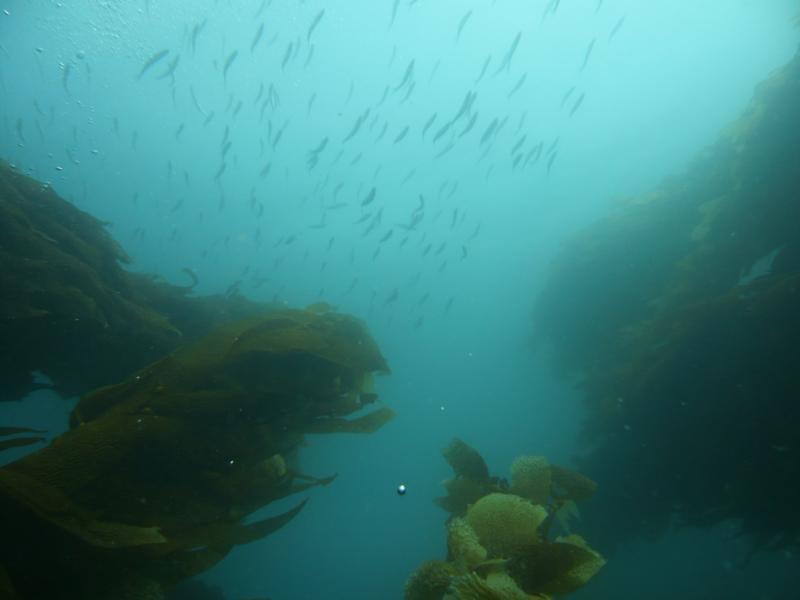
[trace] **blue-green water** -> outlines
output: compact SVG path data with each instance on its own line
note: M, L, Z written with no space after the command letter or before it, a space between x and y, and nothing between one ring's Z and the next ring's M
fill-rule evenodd
M185 285L187 266L200 278L196 293L223 292L234 285L249 298L301 306L322 300L365 320L394 371L377 383L382 400L399 413L394 421L372 436L312 436L301 454L305 471L321 475L339 472L335 485L310 491L311 501L295 522L261 542L240 547L205 577L234 598L400 598L405 578L421 561L445 555L444 513L432 503L449 471L438 450L457 434L480 450L498 474L519 454L541 454L566 465L581 448L579 395L530 352L531 306L563 238L611 209L619 199L647 190L668 174L678 171L743 110L756 84L793 55L797 43L796 2L591 0L462 2L447 0L180 2L6 2L0 3L0 156L51 187L80 208L102 219L134 260L133 268ZM599 579L574 597L718 597L696 591L710 584L741 597L788 598L785 585L799 565L791 554L757 559L746 572L732 568L745 550L705 530L619 552ZM70 407L42 394L41 402L0 407L5 422L54 427ZM409 486L405 497L394 494L399 482Z

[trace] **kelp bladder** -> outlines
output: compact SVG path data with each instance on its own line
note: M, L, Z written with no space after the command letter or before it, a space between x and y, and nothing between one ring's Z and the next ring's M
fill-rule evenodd
M555 522L566 525L563 507L588 498L597 487L594 482L576 472L551 464L542 456L520 456L512 464L513 481L511 487L502 478L490 475L483 459L477 451L457 438L442 453L455 472L455 478L444 482L449 494L436 502L452 514L448 524L448 561L426 561L410 576L405 587L405 600L522 600L547 599L552 594L563 595L583 587L605 565L605 560L579 536L570 534L550 540ZM462 490L468 490L469 498L462 496ZM465 485L456 485L452 482L469 482Z
M81 398L71 417L71 429L43 449L0 469L0 526L4 533L0 563L20 598L64 598L105 597L120 584L167 587L213 566L237 545L260 539L286 524L302 509L305 500L283 514L251 522L247 518L269 503L314 486L328 484L334 477L320 479L298 473L295 454L306 432L370 432L387 422L394 413L382 407L353 420L346 417L362 408L361 393L369 390L371 374L389 371L385 361L363 324L353 318L330 311L282 310L223 325L198 342L179 349L118 384L99 389Z

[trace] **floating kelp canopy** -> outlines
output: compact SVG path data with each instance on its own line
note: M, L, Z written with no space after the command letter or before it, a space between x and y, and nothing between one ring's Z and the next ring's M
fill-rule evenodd
M345 418L377 400L371 386L372 373L389 372L384 358L361 322L322 305L303 310L276 311L221 326L198 342L179 349L118 384L99 389L82 398L72 414L71 429L44 448L0 469L0 528L5 542L0 545L0 583L22 598L160 598L161 591L216 564L236 545L258 540L283 526L300 511L305 501L277 516L252 521L251 514L272 502L334 478L314 478L297 471L296 454L306 432L373 432L394 416L390 408L376 408L357 418Z
M182 344L208 332L215 324L264 310L264 307L237 297L189 298L189 287L172 286L149 276L130 273L121 267L130 260L106 230L103 223L62 199L48 186L21 174L0 160L0 346L0 400L18 399L36 386L32 372L40 371L50 378L56 391L69 396L120 380Z
M502 478L490 476L487 466L478 452L459 439L454 439L442 453L454 471L454 477L444 482L447 494L436 502L451 514L447 527L448 560L431 560L424 563L408 578L405 590L405 600L541 600L570 593L584 586L606 563L581 537L570 532L570 519L577 514L576 502L584 500L594 493L597 484L580 474L550 463L543 456L520 456L511 464L512 480L510 484ZM561 529L561 535L555 537L556 529Z
M592 225L571 241L553 267L550 280L537 302L534 313L538 338L550 345L557 364L566 371L579 374L590 413L586 431L593 449L581 463L583 470L606 483L592 507L597 513L594 535L610 543L632 535L656 536L673 523L701 526L734 519L759 548L800 547L800 503L798 426L800 415L800 249L800 56L759 86L747 111L679 177L672 177L650 193L630 200L611 216Z

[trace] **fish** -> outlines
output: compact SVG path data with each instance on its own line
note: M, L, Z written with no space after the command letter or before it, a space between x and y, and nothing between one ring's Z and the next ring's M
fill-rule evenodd
M391 89L391 86L386 85L388 86L385 86L383 94L381 99L376 106L376 108L380 107L385 101L386 100Z
M316 148L310 151L311 154L318 154L322 152L325 148L328 142L328 137L325 137Z
M309 169L312 169L317 163L319 159L319 154L324 150L328 143L329 139L328 137L325 137L320 143L317 148L314 149L309 152L309 156L307 161Z
M381 244L389 240L391 237L393 233L393 229L389 229L385 235L380 239L378 243Z
M473 93L470 91L468 91L465 97L459 110L451 122L453 123L457 121L465 114L469 111L478 93Z
M428 130L432 125L433 124L437 117L437 113L433 113L426 122L422 130L422 138L424 139L425 135Z
M481 145L488 141L494 132L498 125L498 119L495 117L489 125L482 136L480 142Z
M563 108L568 99L569 99L575 90L577 86L572 86L563 96L560 105L561 108Z
M546 155L550 155L557 147L561 136L557 136L548 148Z
M515 132L515 134L519 133L523 126L527 117L527 111L524 111L521 116L517 128Z
M404 178L401 182L400 185L402 186L406 183L414 176L416 172L416 168L412 168Z
M62 85L68 96L70 94L69 85L68 86L69 81L69 77L71 72L71 63L68 62L64 64L62 76Z
M293 45L292 41L287 46L281 65L281 70L283 71L292 55Z
M612 29L608 37L609 44L614 38L622 26L625 20L626 16L619 17L620 18Z
M349 87L348 94L345 101L345 105L347 105L353 97L355 85L355 81L351 81Z
M225 171L227 167L227 163L223 161L219 168L218 169L214 177L215 181L219 180L222 175Z
M406 69L403 77L401 81L394 89L395 93L396 92L403 88L410 80L413 75L414 69L415 61L413 58L409 63Z
M527 76L527 72L525 72L521 77L517 83L510 91L508 94L507 98L511 98L524 84Z
M476 122L478 117L478 113L477 112L472 115L470 120L466 126L461 132L458 136L460 138L470 132L474 126Z
M368 220L372 217L372 214L373 213L369 212L365 214L360 218L354 222L353 223L354 225L358 225L362 224Z
M238 56L238 51L234 50L226 59L223 67L223 79L226 80L227 74L233 63Z
M459 23L456 34L456 43L458 43L461 34L463 30L473 13L474 11L470 10L464 14Z
M490 54L485 60L484 64L478 77L476 80L475 84L479 83L486 73L492 57Z
M189 87L192 100L195 107L201 115L206 116L206 113L200 104L198 100L195 92L193 86L190 85Z
M394 288L394 289L388 297L384 304L384 305L388 305L394 302L398 299L399 296L399 292L397 288Z
M203 125L206 126L212 121L215 116L215 111L211 111L208 115L204 121Z
M275 136L275 138L273 138L273 147L275 146L282 135L283 132L287 127L289 123L289 119L287 119L284 123L282 127L278 130Z
M400 104L402 104L406 102L410 97L415 88L416 84L416 82L412 81L410 85L408 87L407 92L405 96L401 101Z
M263 22L257 30L251 43L250 48L250 53L252 54L263 35L265 26Z
M452 124L452 122L448 122L438 130L433 139L433 143L436 143L450 128Z
M395 139L393 143L394 144L396 144L403 140L407 134L409 130L409 126L406 126L398 135Z
M362 199L361 206L363 207L368 205L374 201L376 196L376 188L374 187L373 186L363 201Z
M429 86L433 80L441 64L441 59L438 59L435 64L431 71L428 82Z
M368 131L371 132L374 128L374 127L377 123L380 117L380 115L376 113L373 118L369 126Z
M537 163L541 156L543 148L543 142L541 141L529 151L529 155L526 158L526 165L529 160L533 159L533 166Z
M314 18L311 23L307 31L307 41L310 41L311 36L314 31L319 24L323 17L326 9L322 9Z
M389 25L389 30L393 26L397 13L399 5L399 0L394 0L393 3L390 22Z
M194 55L196 51L196 44L198 36L205 26L207 22L207 19L202 22L203 23L195 24L192 29L190 41L191 45L192 53Z
M164 79L173 75L177 67L180 60L180 54L177 54L169 64L167 70L157 78L160 79Z
M451 141L448 145L435 156L436 159L440 158L446 154L451 150L453 149L455 145L455 141Z
M526 140L527 136L523 135L522 137L513 147L510 154L514 155L519 150Z
M546 5L542 16L541 21L542 22L550 15L554 16L560 4L560 0L552 0Z
M388 129L388 122L387 120L384 124L382 129L375 141L375 143L379 142L384 136Z
M305 61L304 62L303 68L306 69L310 63L313 57L315 49L315 45L311 44L309 48L307 56Z
M348 135L344 138L343 143L345 143L351 139L357 134L361 127L363 122L364 118L363 116L359 116L356 120L351 130Z
M514 55L516 51L520 41L522 32L520 30L516 35L509 49L502 60L500 65L496 71L495 70L495 75L499 74L501 71L510 69L511 62Z
M307 109L307 115L310 115L311 110L317 96L316 92L312 94L312 95L309 99Z
M569 114L571 118L579 108L581 105L585 97L585 93L582 93L578 98L572 108Z
M598 0L595 12L596 15L599 12L602 7L603 3L603 0Z
M551 170L553 164L559 152L555 151L550 157L547 164L546 170L546 174L550 175L549 174Z
M597 38L592 39L587 48L582 65L579 71L583 71L587 65L593 50Z
M185 125L184 123L180 123L180 124L177 129L175 135L175 139L178 140L182 132L184 131Z
M141 79L143 75L155 65L162 60L169 54L170 50L168 49L164 49L157 52L150 57L144 64L140 70L136 78L137 80Z

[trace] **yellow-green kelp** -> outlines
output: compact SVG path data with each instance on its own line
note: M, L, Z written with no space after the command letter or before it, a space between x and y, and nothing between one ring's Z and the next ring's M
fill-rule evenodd
M306 501L280 515L253 521L247 517L271 502L334 479L310 477L297 470L296 454L305 432L373 432L393 417L389 407L366 408L362 392L372 404L371 374L389 372L386 362L361 321L319 306L306 310L278 310L219 327L207 336L142 369L122 383L101 388L81 398L72 415L71 429L44 448L0 469L0 528L5 542L0 546L0 584L13 588L20 598L109 598L121 587L167 587L213 566L235 546L266 537L296 516ZM363 409L370 411L353 419L347 416Z
M442 452L454 471L454 478L445 482L448 495L436 501L452 514L447 526L448 552L447 561L426 561L409 577L405 589L405 600L539 600L567 594L585 585L605 565L605 559L577 535L569 533L568 518L576 514L575 502L587 499L597 489L594 482L576 472L551 464L542 456L520 456L513 462L511 486L503 478L491 476L481 455L461 440L456 439ZM563 535L551 539L556 527L562 527Z

